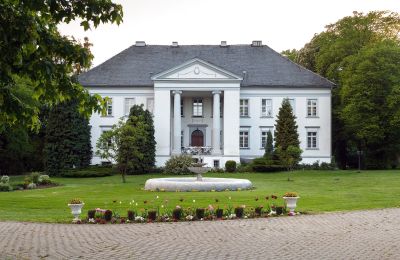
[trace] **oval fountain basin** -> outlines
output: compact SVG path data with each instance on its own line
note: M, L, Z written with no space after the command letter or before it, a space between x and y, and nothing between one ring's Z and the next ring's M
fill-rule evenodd
M145 190L158 191L222 191L229 190L233 191L240 190L244 190L253 188L252 184L249 180L245 179L221 178L203 178L202 181L197 181L197 178L193 177L177 177L175 178L160 178L148 179L145 184Z

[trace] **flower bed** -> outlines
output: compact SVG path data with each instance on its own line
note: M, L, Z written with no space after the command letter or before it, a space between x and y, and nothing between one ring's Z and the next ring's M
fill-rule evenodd
M121 215L117 210L96 208L88 211L87 217L76 223L79 224L85 223L94 224L114 224L137 223L169 222L188 221L205 221L220 220L257 218L274 217L278 216L289 215L284 202L278 201L278 197L274 195L264 197L261 201L258 196L253 199L259 203L258 207L249 207L245 205L236 205L232 202L221 206L218 197L206 207L199 207L195 205L196 201L192 199L193 207L183 207L179 205L169 206L168 199L163 200L157 195L155 200L149 201L146 200L140 203L144 207L139 207L139 203L133 200L129 202L128 209ZM121 202L113 201L115 205L123 203ZM178 201L183 202L183 197ZM231 202L231 197L229 197L229 202Z

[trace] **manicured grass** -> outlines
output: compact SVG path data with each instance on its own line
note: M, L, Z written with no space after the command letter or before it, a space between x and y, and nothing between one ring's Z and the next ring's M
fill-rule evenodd
M70 210L66 205L70 199L77 197L82 199L85 203L84 212L85 217L88 209L92 209L97 207L117 210L122 216L126 216L126 210L131 207L128 203L133 200L139 203L137 209L151 206L165 204L167 198L169 208L179 205L186 207L205 207L211 204L222 207L226 205L240 205L244 204L249 207L263 205L271 202L271 198L266 202L265 197L272 194L281 196L287 191L297 191L301 197L298 203L298 210L309 213L392 207L400 207L400 170L390 171L364 171L360 173L353 171L298 171L291 174L292 181L287 182L287 173L262 173L204 174L209 177L247 178L253 182L255 189L247 191L213 192L151 192L143 190L144 184L148 178L159 177L165 177L165 175L144 175L127 177L127 183L122 185L120 175L98 178L52 178L64 186L45 189L5 192L0 192L0 220L55 222L69 222L71 218ZM11 177L11 182L21 182L24 177ZM275 204L283 204L283 199L278 199ZM215 198L219 199L219 203L215 203ZM145 199L149 202L144 204ZM254 199L258 197L258 202ZM183 197L183 202L179 201Z

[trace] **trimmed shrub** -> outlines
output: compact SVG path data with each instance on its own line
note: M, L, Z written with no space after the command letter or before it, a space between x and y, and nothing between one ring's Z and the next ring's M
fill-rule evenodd
M3 175L0 181L1 183L8 184L9 183L9 179L10 179L7 175Z
M148 211L148 220L153 221L155 221L157 217L157 211L153 210L149 210L151 211Z
M218 218L222 218L223 216L223 209L219 208L217 209L216 210L216 217Z
M196 211L196 218L199 219L199 220L204 218L205 214L205 209L203 208L197 208Z
M30 176L31 176L31 181L36 184L40 183L39 182L40 173L38 172L32 172Z
M88 218L90 219L94 219L95 218L96 210L88 210Z
M228 172L235 172L236 170L236 161L231 160L227 160L229 161L226 161L225 166L225 171Z
M242 218L244 215L244 207L240 206L241 207L236 207L234 210L234 212L237 218Z
M0 191L4 191L6 192L11 191L13 190L12 186L8 183L6 183L0 182Z
M104 214L104 218L107 222L111 221L113 213L111 210L106 210Z
M127 217L129 221L134 221L135 219L135 212L131 210L128 210L127 213Z
M49 179L51 178L47 175L40 175L38 179L38 184L45 185L51 184L53 182Z
M93 166L83 169L77 169L65 171L61 173L61 177L78 178L101 177L110 176L114 175L118 173L116 169L112 167L97 166Z
M285 171L286 169L286 167L279 165L255 165L252 167L253 171L258 172L276 172Z
M172 215L174 220L180 220L182 218L183 212L182 208L178 207L177 207L173 210Z
M190 155L186 155L182 154L183 155L175 155L170 158L166 163L164 169L164 173L171 174L178 174L182 175L187 174L191 174L188 168L192 165L193 161L192 157Z

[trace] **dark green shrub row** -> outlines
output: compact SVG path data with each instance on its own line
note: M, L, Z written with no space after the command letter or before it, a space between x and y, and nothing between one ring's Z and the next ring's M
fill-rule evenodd
M88 168L76 170L70 170L62 172L61 175L63 177L78 178L99 177L111 176L118 173L116 169L112 167L94 166Z

